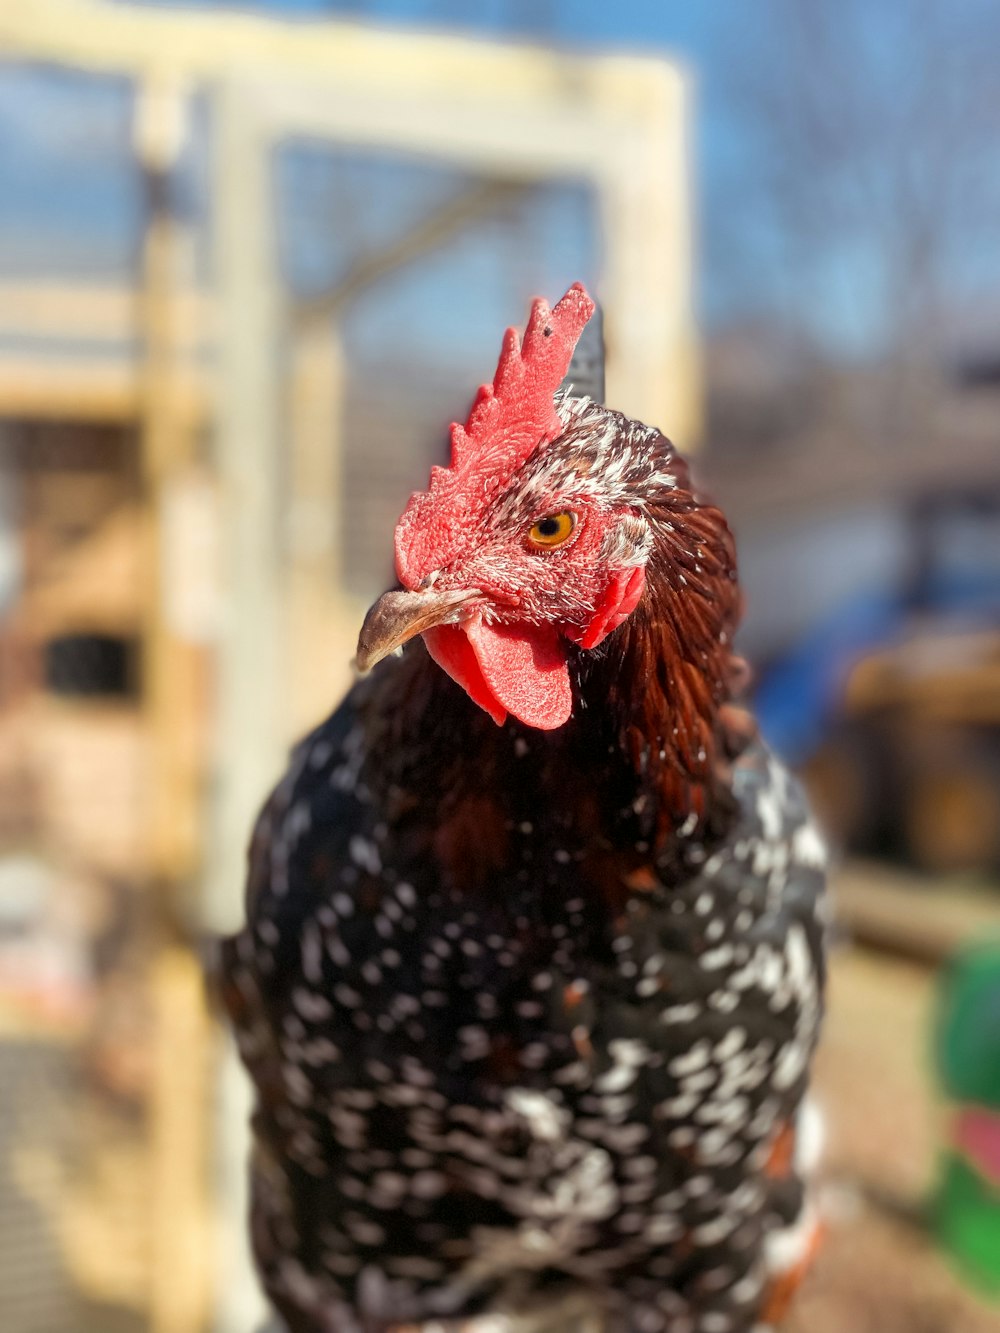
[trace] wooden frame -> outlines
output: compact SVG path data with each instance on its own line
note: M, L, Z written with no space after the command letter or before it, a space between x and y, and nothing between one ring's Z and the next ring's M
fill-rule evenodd
M218 369L214 462L220 488L226 609L217 652L218 719L213 760L217 777L204 883L203 918L210 927L231 928L239 917L245 846L252 816L282 763L291 718L284 704L294 673L285 633L286 602L292 601L291 623L307 624L320 596L317 551L300 551L288 535L286 479L299 499L315 504L327 498L301 493L327 485L336 500L338 460L317 468L315 450L336 434L340 368L332 326L328 359L313 328L291 376L333 428L293 430L293 450L307 450L285 467L280 429L284 383L279 353L292 325L281 294L273 222L271 160L275 145L293 136L367 146L472 169L479 178L528 183L569 178L587 184L597 201L604 248L600 293L605 309L609 402L632 415L661 425L685 447L695 443L699 421L697 350L692 313L687 78L676 65L659 58L571 55L534 47L343 23L295 24L235 13L130 8L103 0L33 0L0 7L0 56L57 63L133 79L153 102L207 86L214 104L216 143L213 189ZM238 1209L245 1142L234 1130L246 1097L230 1063L222 1085L221 1172ZM253 1320L246 1269L219 1257L217 1328L246 1331ZM187 1333L190 1306L162 1291L155 1329ZM170 473L163 430L147 422L154 486ZM180 378L173 374L166 408L154 392L147 400L178 419ZM153 642L162 654L170 645L161 634Z

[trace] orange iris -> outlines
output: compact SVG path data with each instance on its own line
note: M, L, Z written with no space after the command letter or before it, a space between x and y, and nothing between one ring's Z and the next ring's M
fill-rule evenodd
M575 516L569 511L562 511L538 520L531 528L529 534L529 542L538 548L549 549L561 545L571 536L576 524Z

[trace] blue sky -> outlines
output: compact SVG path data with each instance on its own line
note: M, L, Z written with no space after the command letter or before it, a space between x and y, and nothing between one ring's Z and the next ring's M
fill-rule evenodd
M276 0L251 7L307 18L333 14L542 39L583 48L661 50L681 55L697 76L695 152L699 206L699 305L709 329L773 321L842 353L872 352L892 337L913 294L900 258L908 246L932 257L934 298L952 314L969 306L989 328L1000 291L1000 263L994 238L1000 221L1000 136L985 118L995 63L987 38L1000 36L999 12L980 0L788 0L810 19L796 32L779 0L639 0L615 5L595 0L367 0L361 4ZM97 86L77 75L0 66L0 270L117 275L134 263L140 200L128 157L129 89L108 81ZM935 134L944 125L946 178L940 206L926 179ZM188 186L194 207L203 161L194 161ZM913 234L914 207L926 210L925 235ZM567 236L567 257L574 258L586 238ZM806 137L812 115L819 119L815 146ZM554 216L536 221L541 234L552 230Z

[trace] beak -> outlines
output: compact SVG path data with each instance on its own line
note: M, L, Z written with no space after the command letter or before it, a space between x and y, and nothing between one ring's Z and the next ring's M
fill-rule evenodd
M437 626L458 622L467 618L469 602L481 600L482 594L478 589L439 592L434 590L420 591L393 590L385 593L369 608L360 632L355 662L356 669L362 674L369 672L378 662L417 635Z

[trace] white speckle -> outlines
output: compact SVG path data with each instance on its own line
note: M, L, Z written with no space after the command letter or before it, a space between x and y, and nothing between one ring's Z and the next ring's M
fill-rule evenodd
M377 1222L373 1222L359 1213L344 1213L344 1226L361 1245L385 1245L385 1232Z
M708 1065L711 1053L711 1048L707 1040L700 1040L688 1051L671 1059L668 1064L668 1072L679 1078L704 1068Z
M431 1199L442 1196L447 1190L447 1179L444 1174L431 1170L416 1171L410 1182L410 1191L416 1198Z
M775 1231L765 1238L765 1251L767 1266L770 1272L780 1274L794 1269L805 1260L814 1239L817 1224L814 1213L807 1207L792 1226Z
M727 1061L744 1047L746 1040L746 1029L739 1027L733 1027L716 1045L714 1051L716 1060L723 1062Z
M822 1156L826 1137L824 1118L819 1108L813 1100L807 1098L802 1105L797 1118L795 1141L795 1163L797 1171L803 1175L809 1175L816 1169Z
M373 1186L378 1192L392 1196L401 1196L407 1189L407 1178L398 1172L388 1171L380 1171L375 1174L372 1182Z
M307 980L317 985L321 984L323 980L322 955L322 940L316 921L310 920L303 926L301 945L302 968L303 974Z
M631 1085L635 1079L635 1069L627 1065L616 1065L597 1079L593 1085L597 1093L608 1094L618 1093Z
M702 1333L731 1333L733 1326L730 1316L721 1312L709 1312L702 1317L701 1324ZM701 1238L699 1234L701 1227L695 1230L696 1238Z
M724 1239L732 1232L735 1222L724 1213L695 1227L692 1233L694 1240L700 1244L707 1246L717 1244ZM706 1329L710 1326L706 1323L707 1317L703 1320L702 1327Z
M807 941L804 930L800 925L796 924L789 928L785 949L789 979L799 995L810 994L813 988L813 967Z
M683 1233L683 1229L679 1221L674 1217L659 1213L648 1222L645 1234L653 1244L665 1244L679 1239Z
M658 1114L665 1117L683 1119L690 1115L697 1105L697 1097L693 1094L684 1094L664 1100L656 1108Z
M316 1021L329 1017L333 1011L328 999L321 993L308 990L302 987L296 987L292 994L292 1002L297 1011L307 1020Z
M760 1294L763 1283L763 1274L754 1268L732 1287L730 1293L734 1302L739 1305L747 1304ZM765 1333L764 1325L756 1325L751 1333Z
M772 784L760 790L757 799L757 810L765 838L773 841L778 839L781 833L782 821L780 795L776 785Z
M461 1053L464 1058L470 1060L485 1058L489 1053L491 1048L488 1033L483 1027L476 1025L468 1025L459 1029L457 1035L463 1049Z
M511 1110L528 1122L535 1137L542 1141L557 1142L562 1138L565 1115L550 1098L539 1092L527 1089L515 1088L507 1092L506 1101Z
M805 1068L807 1060L807 1050L803 1043L796 1041L791 1041L781 1052L776 1063L773 1074L773 1083L776 1089L782 1090L791 1086L798 1078Z
M662 1011L658 1020L665 1025L689 1023L697 1019L702 1011L700 1006L695 1001L686 1004L670 1006Z
M257 932L262 942L272 947L278 944L280 937L280 933L278 928L274 921L265 918L260 921L257 926Z
M733 962L733 948L726 943L714 949L705 951L698 959L700 967L704 970L711 971L725 967Z
M331 757L333 753L333 747L327 740L321 740L314 745L310 753L309 760L310 767L314 769L318 769L324 766Z
M352 861L370 874L375 875L379 874L382 868L381 861L376 844L358 835L352 835L349 841L349 854Z
M817 868L824 868L827 859L825 847L816 829L810 822L797 829L792 841L792 857L801 864Z

